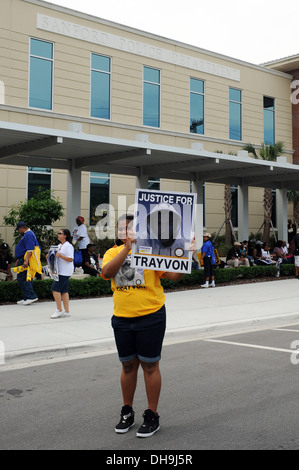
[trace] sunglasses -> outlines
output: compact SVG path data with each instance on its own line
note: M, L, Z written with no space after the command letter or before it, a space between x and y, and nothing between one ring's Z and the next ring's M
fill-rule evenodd
M58 235L64 235L64 233L63 232L59 232Z

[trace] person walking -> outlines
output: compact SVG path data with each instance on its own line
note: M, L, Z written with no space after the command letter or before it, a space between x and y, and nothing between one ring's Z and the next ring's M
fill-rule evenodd
M161 375L159 365L166 325L165 295L161 283L161 278L167 278L177 282L185 275L180 273L162 272L151 270L137 270L126 277L125 286L122 282L123 276L117 276L122 266L130 260L132 244L137 242L129 226L133 219L133 216L125 214L118 219L118 236L120 240L116 245L105 253L102 264L102 277L106 280L111 279L111 285L113 293L114 310L111 322L113 329L120 362L122 363L121 378L121 385L123 400L120 420L115 429L115 433L126 433L134 424L134 416L133 403L137 382L139 366L142 368L143 372L147 397L147 408L143 414L144 421L137 432L137 437L149 437L159 430L159 422L158 405L161 388Z
M32 280L27 280L27 270L29 267L29 263L31 256L32 256L36 246L40 247L36 236L34 232L28 227L26 222L22 221L18 221L16 228L16 231L21 235L21 239L16 246L15 250L16 266L18 267L23 266L24 270L17 273L17 280L22 291L23 295L23 299L17 302L18 306L19 305L27 306L39 300L33 288Z
M51 315L51 319L65 318L70 316L69 309L69 277L73 274L74 268L73 262L74 256L74 248L73 248L71 235L69 229L61 229L58 234L59 245L56 253L58 270L59 281L54 280L51 288L56 304L56 311Z
M76 219L76 224L77 224L73 231L72 235L74 240L79 243L79 250L81 251L82 257L82 262L84 257L87 253L87 245L90 244L90 239L88 235L88 231L86 225L84 225L84 221L85 221L84 217L80 216L79 215Z
M211 237L210 233L206 232L203 234L203 238L204 242L201 248L201 260L203 260L204 268L205 284L201 285L201 287L206 288L211 287L215 287L214 265L212 263L212 258L214 251L214 247L211 241Z

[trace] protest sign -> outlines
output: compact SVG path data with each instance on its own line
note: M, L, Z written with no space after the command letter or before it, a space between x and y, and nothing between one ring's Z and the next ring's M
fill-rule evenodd
M48 267L49 273L52 279L58 281L59 279L58 270L58 266L56 254L58 250L58 246L53 246L53 244L50 248L47 260Z
M191 241L194 236L195 215L196 201L196 194L192 193L183 193L171 191L158 191L141 189L137 189L135 201L134 230L136 234L136 244L133 244L132 251L131 266L136 268L183 273L190 273L192 264L192 253L189 249Z

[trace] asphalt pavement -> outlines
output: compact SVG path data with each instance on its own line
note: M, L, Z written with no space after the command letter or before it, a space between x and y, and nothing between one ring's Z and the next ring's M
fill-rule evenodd
M164 345L171 344L255 329L262 329L272 326L291 323L299 321L299 283L297 279L278 279L268 282L260 282L249 284L222 286L214 288L179 291L166 293L167 329ZM56 307L54 301L44 302L39 301L29 306L15 305L0 305L0 371L7 366L42 360L49 360L95 354L107 354L116 352L111 323L113 304L112 297L70 300L70 317L54 320L50 318Z

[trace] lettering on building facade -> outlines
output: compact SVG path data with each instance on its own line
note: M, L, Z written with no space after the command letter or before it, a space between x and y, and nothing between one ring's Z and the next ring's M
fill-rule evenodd
M80 40L97 44L130 53L191 69L236 81L240 81L240 71L236 69L194 57L144 43L101 31L96 29L87 27L41 14L37 14L37 28L54 33L66 36Z

